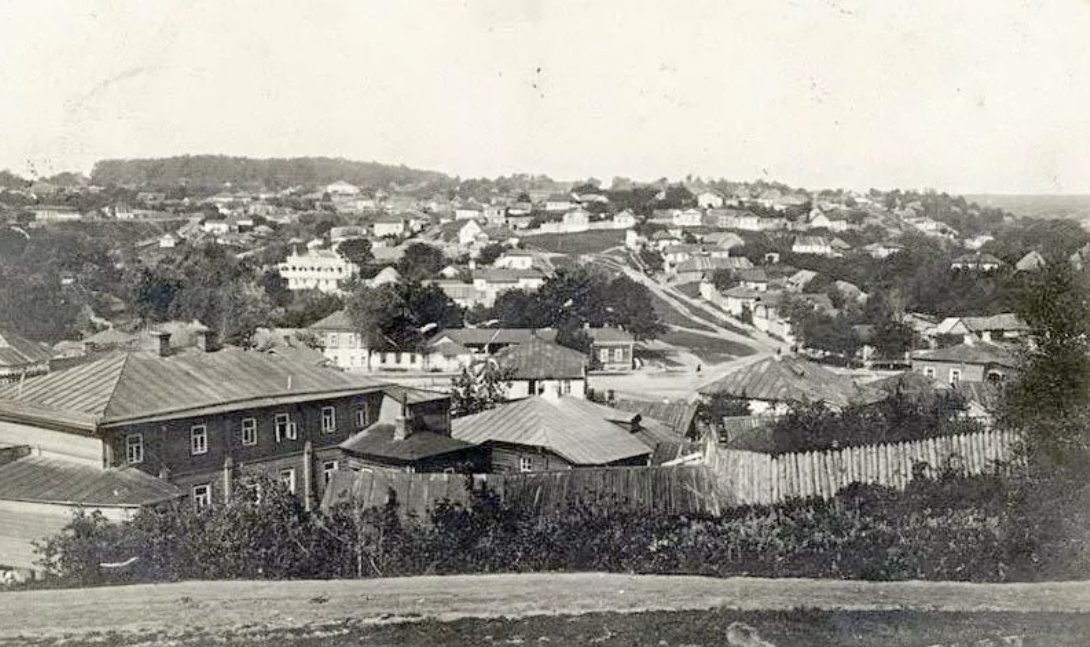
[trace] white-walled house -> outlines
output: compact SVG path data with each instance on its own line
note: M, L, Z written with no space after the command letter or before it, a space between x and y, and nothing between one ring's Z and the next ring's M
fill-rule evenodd
M301 255L295 250L278 266L279 273L288 283L288 289L293 291L314 290L331 293L341 292L342 283L358 275L359 267L333 250L312 249Z
M717 208L721 208L725 205L725 200L723 196L717 192L713 191L704 191L696 195L696 201L698 206L703 209Z

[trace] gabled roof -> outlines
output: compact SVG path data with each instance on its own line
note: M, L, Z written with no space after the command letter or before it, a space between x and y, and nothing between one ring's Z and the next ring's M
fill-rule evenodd
M519 380L540 379L574 379L583 377L588 358L581 352L547 341L535 336L523 343L502 349L495 356L501 367L512 370L511 378Z
M0 388L0 415L35 416L67 425L71 418L98 427L212 414L239 409L371 392L384 387L378 381L290 360L258 351L227 348L216 352L187 352L166 357L147 352L118 352L88 363Z
M718 257L697 256L688 259L678 264L677 268L677 272L681 273L696 272L705 272L714 271L718 269L744 269L753 267L753 263L745 257L740 256L736 257Z
M612 402L612 407L619 410L640 414L642 416L660 421L669 427L672 431L680 436L688 434L692 427L697 410L697 405L685 399L650 401L631 399L617 399Z
M830 243L823 237L819 236L800 236L794 242L793 246L822 247L829 246Z
M128 467L106 469L65 459L36 456L28 456L0 467L0 499L11 501L42 502L58 504L93 506L119 506L132 507L156 503L180 497L182 493L177 487L137 469Z
M348 332L355 331L356 327L351 321L346 310L341 309L335 312L308 327L313 330L336 332Z
M631 432L618 424L630 421L633 416L586 400L569 396L553 397L534 396L472 415L452 420L452 434L457 439L476 444L495 442L545 448L575 465L604 465L624 460L650 455L653 451Z
M394 440L395 424L388 422L376 422L343 442L338 446L346 452L357 455L375 457L400 462L410 462L441 455L465 450L473 446L471 443L429 431L413 431L403 440Z
M964 343L949 347L930 350L915 351L911 354L913 360L935 361L939 362L952 363L985 365L994 364L1012 368L1017 367L1017 361L1011 353L1000 345L980 341L969 344Z
M556 331L552 329L506 328L449 328L435 334L429 343L433 345L441 341L445 338L466 346L480 346L492 344L501 345L519 344L524 343L535 337L551 341L556 339Z
M600 328L590 328L584 329L594 342L599 343L634 343L634 337L630 334L620 329L609 327L604 327Z
M1001 313L996 315L977 317L963 317L962 321L969 330L974 332L995 331L1010 331L1027 332L1031 330L1030 326L1026 323L1015 313Z
M851 378L835 373L820 365L795 356L768 358L737 370L701 389L700 394L708 395L721 393L740 398L777 402L794 402L799 401L824 402L835 407L843 408L850 405L874 402L881 398L880 394L868 388L857 385Z
M51 358L52 354L48 348L41 347L34 343L6 329L0 329L0 367L9 367L13 368L46 362Z

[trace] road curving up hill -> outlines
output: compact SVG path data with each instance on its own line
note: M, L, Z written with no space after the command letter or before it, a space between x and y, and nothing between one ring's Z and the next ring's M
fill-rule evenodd
M822 580L740 578L718 579L684 576L642 576L590 573L459 576L323 581L238 581L190 582L81 589L0 592L0 645L37 637L78 636L92 632L151 633L179 629L215 632L253 626L280 629L348 620L379 623L402 618L431 618L446 620L474 617L519 617L600 612L634 612L656 610L699 610L717 608L748 610L899 610L955 612L1090 613L1090 582L1011 584L986 584L939 582L869 582Z

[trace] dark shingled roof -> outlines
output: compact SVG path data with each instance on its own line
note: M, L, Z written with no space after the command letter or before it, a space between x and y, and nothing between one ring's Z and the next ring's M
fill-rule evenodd
M474 446L470 443L428 431L413 431L403 440L394 440L394 424L389 422L378 422L359 432L340 444L340 448L346 452L362 456L369 456L401 462L411 462L426 458L464 450Z
M180 497L182 493L177 487L137 469L128 467L107 469L63 459L37 456L29 456L0 466L0 499L12 501L24 501L87 506L116 506L133 507L160 502Z
M822 402L841 408L855 404L876 402L882 397L879 392L856 384L851 378L835 373L820 365L795 356L768 358L737 370L699 390L704 395L722 393L741 398L777 402L807 401Z

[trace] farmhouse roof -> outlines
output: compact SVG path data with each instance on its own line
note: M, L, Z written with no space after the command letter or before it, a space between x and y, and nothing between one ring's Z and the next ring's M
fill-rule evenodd
M463 450L473 447L470 443L430 431L413 431L404 439L395 439L395 425L390 422L377 422L355 434L339 445L342 450L358 455L371 456L403 462L411 462L426 458Z
M226 348L215 352L187 352L164 357L152 352L116 352L88 363L0 388L0 415L51 421L92 431L100 427L211 414L239 409L369 392L383 388L383 382L294 361L257 351Z
M505 348L496 354L496 359L503 368L512 370L512 379L526 380L531 379L571 379L583 377L588 359L583 353L542 339L536 336L523 343Z
M823 402L841 408L851 405L876 402L881 396L871 389L859 386L848 377L835 373L820 365L795 356L781 357L772 357L735 371L700 390L702 395L724 394L747 399L780 402L802 401Z
M0 367L18 367L48 361L52 354L50 350L40 346L6 329L0 329Z
M452 433L455 438L475 444L497 442L545 448L575 465L601 465L652 454L652 449L626 429L620 425L631 421L632 415L579 398L564 396L555 397L533 396L473 415L454 419L452 423Z
M69 460L40 456L28 456L0 466L0 498L9 501L42 502L87 506L116 506L133 507L160 502L180 497L182 492L173 485L134 468L127 467L106 469Z
M948 363L973 364L983 365L994 364L1013 368L1017 365L1017 361L1011 353L1001 346L987 342L975 342L971 344L964 343L949 347L929 350L914 351L911 357L915 360L934 361Z

